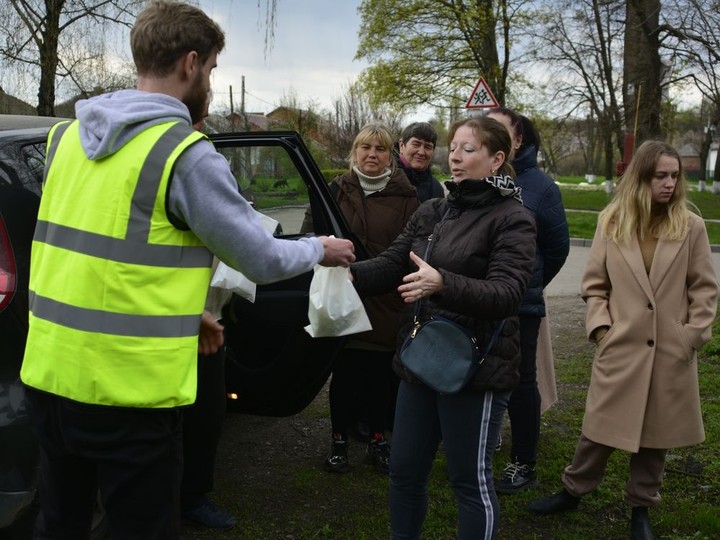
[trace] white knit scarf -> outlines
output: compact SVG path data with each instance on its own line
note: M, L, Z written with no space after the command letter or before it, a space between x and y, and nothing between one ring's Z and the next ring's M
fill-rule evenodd
M361 187L366 195L380 191L385 188L389 181L392 171L387 167L381 175L373 177L362 173L357 166L353 166L353 170L357 176Z

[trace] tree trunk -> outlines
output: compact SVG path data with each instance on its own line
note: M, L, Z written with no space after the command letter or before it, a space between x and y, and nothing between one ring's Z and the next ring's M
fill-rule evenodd
M499 57L497 49L497 41L495 29L496 25L495 8L493 0L476 0L478 15L483 23L482 27L483 31L479 41L480 48L480 52L483 58L488 72L486 80L498 102L503 106L505 102L506 86L505 76L499 62Z
M40 59L40 80L38 94L38 115L45 116L54 116L55 94L55 81L58 63L59 22L64 0L45 0L47 12L43 29L41 35L41 40L38 44Z
M615 169L614 156L614 151L612 137L606 136L604 139L604 153L605 155L604 172L606 180L610 180L613 178Z
M712 132L708 125L705 129L705 135L701 144L699 153L700 161L700 165L698 183L698 191L705 191L707 176L707 165L712 139Z
M661 111L664 69L659 53L659 27L660 0L626 0L626 7L623 94L626 130L635 135L636 146L648 138L665 138L661 123Z

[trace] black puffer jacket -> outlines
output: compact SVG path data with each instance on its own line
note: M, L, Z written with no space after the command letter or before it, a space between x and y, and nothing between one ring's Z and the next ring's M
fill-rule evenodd
M433 233L433 246L428 263L441 273L444 287L441 292L423 300L420 317L422 321L439 314L472 329L480 344L489 340L498 322L508 319L501 336L469 386L477 390L510 390L516 386L519 378L519 328L517 314L534 266L536 230L534 216L515 199L501 197L495 188L483 180L466 180L459 184L447 183L450 193L447 199L434 199L422 204L402 233L379 257L351 265L355 285L361 295L380 294L398 286L404 276L416 270L409 258L410 250L423 257L429 236ZM408 304L404 311L397 342L398 350L411 328L415 304ZM396 354L394 361L395 370L404 380L415 380L401 365ZM441 221L447 209L447 217Z

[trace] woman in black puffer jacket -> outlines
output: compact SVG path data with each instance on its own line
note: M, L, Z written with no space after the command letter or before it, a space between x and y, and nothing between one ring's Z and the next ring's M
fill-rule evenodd
M459 513L458 538L494 538L497 532L499 509L493 486L492 457L510 392L518 382L519 342L517 313L535 264L535 222L532 214L521 205L520 191L513 183L512 168L505 162L511 148L509 133L498 121L483 116L460 121L451 128L449 162L454 181L446 183L450 193L446 200L429 200L421 206L393 244L378 257L351 266L356 287L362 295L378 294L396 287L407 305L397 342L399 347L411 329L415 301L422 299L420 321L439 314L473 330L479 343L488 341L500 321L507 320L497 342L468 386L456 395L440 395L414 378L395 356L394 367L402 379L397 402L390 465L390 501L393 538L420 538L427 505L427 479L441 439L445 447L450 484L458 500ZM420 258L432 233L433 247L427 263Z

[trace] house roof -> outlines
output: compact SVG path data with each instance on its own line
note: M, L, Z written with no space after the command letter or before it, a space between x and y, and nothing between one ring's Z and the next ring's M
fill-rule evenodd
M699 157L699 152L695 146L695 145L688 143L679 148L678 152L681 157Z
M256 131L260 130L264 131L269 129L270 125L270 121L264 113L252 112L244 113L244 117L248 124L249 131ZM243 121L243 115L239 113L234 112L226 118L235 126L242 125Z

